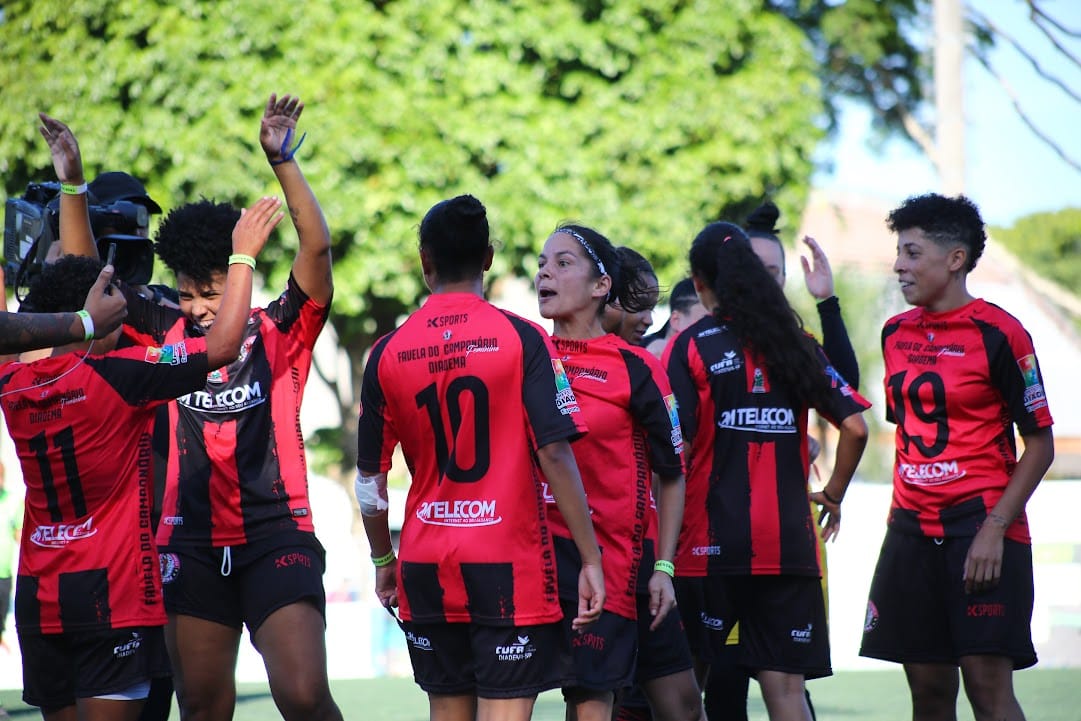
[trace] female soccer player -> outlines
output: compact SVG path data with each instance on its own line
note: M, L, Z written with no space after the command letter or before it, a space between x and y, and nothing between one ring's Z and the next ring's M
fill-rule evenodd
M581 225L562 225L548 238L540 254L535 281L541 315L554 321L553 342L591 432L573 446L604 555L608 601L598 624L586 633L572 634L573 679L563 689L571 714L580 721L612 718L614 692L631 685L640 628L655 633L659 626L679 632L678 620L665 623L674 601L672 566L683 507L682 441L674 415L674 399L661 366L647 351L603 330L602 316L613 301L624 316L636 317L656 303L656 277L625 251L622 260L605 236ZM664 698L666 712L680 703L666 677L687 670L692 708L700 705L686 646L677 644L661 657L653 658L647 687L658 700ZM559 512L551 511L562 597L571 599L579 562ZM660 515L659 533L651 524L652 472L661 480L657 499ZM627 323L627 331L633 333L641 324Z
M438 203L427 212L420 226L420 260L431 297L397 329L376 342L365 367L359 420L357 495L376 570L376 594L387 609L398 607L417 683L428 693L432 721L525 720L530 718L537 693L563 684L568 650L562 628L554 553L537 466L542 470L583 563L575 581L577 603L568 610L575 628L585 631L600 615L605 596L601 558L569 442L585 430L576 398L546 336L537 325L485 302L483 275L493 260L486 209L475 197L464 195ZM388 528L386 483L393 450L400 443L412 477L397 558Z
M633 687L617 694L615 720L620 721L637 721L641 719L697 721L704 718L701 691L694 674L692 657L678 607L674 604L662 621L656 625L650 611L650 596L648 586L642 582L648 576L640 571L637 601L638 619L638 654ZM634 291L634 296L641 299L644 307L635 314L624 309L616 297L604 309L601 321L605 331L620 337L629 344L648 348L642 332L649 327L658 292L658 280L651 263L644 256L625 246L616 248L622 282ZM658 540L658 516L656 504L651 491L645 547L656 549ZM678 314L687 312L688 305L676 310L677 300L672 300L672 311L676 326L682 328ZM649 570L651 555L644 554L642 568ZM701 306L688 280L694 305ZM663 373L662 365L655 368Z
M840 522L840 501L862 454L868 432L860 412L869 406L830 368L738 225L719 222L708 225L694 240L690 253L692 276L701 301L713 313L680 334L670 348L668 369L690 451L688 484L706 488L706 520L681 539L677 564L682 575L704 577L701 616L709 649L717 650L736 621L740 623L740 662L758 678L771 719L810 719L804 693L804 679L831 674L815 527L811 519L807 488L807 411L812 407L841 428L835 465L824 491L811 497L826 508L825 535L831 537Z
M816 305L822 331L822 347L832 366L855 391L859 389L859 366L842 316L838 298L834 294L833 276L827 256L815 240L808 235L802 240L811 252L811 262L804 255L800 258L807 290L818 301ZM705 705L710 716L738 721L747 721L746 707L749 679L746 669L736 665L738 626L731 633L721 656L713 658L705 694ZM786 279L784 246L777 234L776 224L779 218L779 209L769 200L751 212L744 226L751 242L752 248L781 288L785 287ZM825 543L819 537L823 593L827 591L827 564ZM808 435L810 463L814 463L820 448L818 440ZM812 503L812 516L818 521L820 509ZM813 718L815 714L808 691L808 702Z
M637 251L625 246L614 248L622 281L626 284L640 306L632 312L624 307L618 297L614 296L604 307L601 313L601 324L603 331L617 336L632 345L645 347L645 335L653 321L652 314L659 297L659 282L651 263Z
M905 301L916 307L887 321L882 334L888 419L896 423L896 455L889 523L870 591L861 655L903 663L917 721L955 719L959 669L976 720L1024 718L1013 690L1012 672L1037 663L1030 630L1033 601L1032 555L1025 505L1054 458L1052 420L1031 338L1019 322L1005 311L968 293L967 279L985 247L984 225L976 206L966 198L931 194L910 198L889 214L888 225L898 236L895 269ZM1024 452L1017 458L1014 425L1024 438Z
M266 307L252 309L240 355L235 362L211 371L202 390L183 396L170 407L171 444L162 516L157 535L168 620L167 637L179 705L184 719L231 719L236 701L235 668L242 631L246 624L266 667L272 693L283 718L336 721L342 717L331 696L326 671L325 631L324 552L316 537L307 492L307 468L298 411L311 364L312 348L327 318L332 292L330 236L318 203L300 169L292 139L303 105L296 97L271 95L264 109L258 140L282 188L300 242L285 292ZM175 208L160 225L154 249L177 278L181 309L165 308L127 291L129 314L124 328L130 342L145 344L169 343L205 335L217 321L226 271L232 261L251 262L231 255L229 233L241 212L226 204L205 200ZM96 254L92 236L77 242L61 237L66 252Z

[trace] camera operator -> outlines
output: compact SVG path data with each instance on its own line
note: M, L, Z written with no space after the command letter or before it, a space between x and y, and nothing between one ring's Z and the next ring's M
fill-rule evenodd
M149 224L150 216L163 213L160 205L149 196L143 184L130 174L119 171L110 171L98 175L88 186L88 190L102 208L90 215L100 257L104 256L108 242L116 242L118 247L118 275L142 296L166 307L178 308L179 297L175 289L165 285L148 284L153 270L154 254L150 241Z

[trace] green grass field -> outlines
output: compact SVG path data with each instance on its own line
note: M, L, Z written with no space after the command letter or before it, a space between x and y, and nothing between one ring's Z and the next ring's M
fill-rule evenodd
M810 687L819 721L895 721L911 718L907 690L902 673L898 671L842 672L830 678L811 682ZM346 718L367 721L424 721L427 717L426 697L409 679L386 678L332 682L334 695ZM1081 721L1081 670L1076 669L1025 670L1014 675L1017 692L1029 721ZM236 721L265 721L279 717L266 685L241 685L235 717ZM533 718L539 721L561 721L565 716L559 692L548 692L538 699ZM0 691L0 699L13 718L39 718L37 711L20 704L18 690ZM766 720L764 706L753 683L748 717L754 721ZM963 696L959 704L958 721L973 721L971 712ZM180 718L175 709L171 719Z

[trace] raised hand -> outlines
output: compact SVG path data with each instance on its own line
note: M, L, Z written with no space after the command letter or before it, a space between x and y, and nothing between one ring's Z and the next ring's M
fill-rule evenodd
M232 235L232 245L233 253L247 255L255 258L262 250L272 231L284 217L284 213L280 211L281 201L274 197L263 197L246 210L242 210L241 216L234 228Z
M119 326L127 314L127 304L124 295L110 286L114 273L114 266L106 265L99 274L98 278L88 293L85 303L84 308L90 315L93 322L94 332L94 338L99 339L105 337Z
M285 95L280 98L273 93L267 101L260 127L260 143L269 161L273 163L282 162L291 158L291 154L299 146L299 142L294 143L297 123L304 107L297 96Z
M62 122L45 114L39 112L40 125L38 129L49 146L57 178L63 183L82 183L84 178L81 156L77 141L71 130Z
M802 241L811 250L813 265L804 255L800 257L802 267L807 288L811 295L818 300L824 300L834 295L834 286L832 273L828 259L825 253L815 240L809 236L805 236Z

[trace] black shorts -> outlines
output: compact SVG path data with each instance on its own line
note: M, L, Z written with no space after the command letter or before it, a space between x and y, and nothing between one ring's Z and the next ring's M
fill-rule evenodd
M638 656L634 682L638 684L693 668L693 661L679 606L673 606L655 630L649 630L653 619L649 611L649 596L640 594L637 599Z
M489 626L465 623L418 623L404 621L400 624L405 634L416 683L429 694L474 695L485 698L500 699L532 697L543 691L559 687L564 683L568 668L568 654L560 622L528 626Z
M964 562L972 541L971 537L935 539L887 531L871 585L860 655L901 663L928 663L957 664L962 656L977 654L1003 656L1011 659L1016 670L1036 664L1036 656L1031 637L1031 620L1034 600L1032 554L1031 546L1006 539L1004 543L1000 584L990 591L965 594L963 580Z
M752 673L763 670L803 675L807 680L832 675L828 626L820 578L812 576L779 575L775 576L719 575L705 578L704 586L707 635L713 654L720 654L733 625L739 622L738 664Z
M18 633L23 666L23 702L49 710L74 705L76 700L120 692L157 677L169 676L170 670L162 626L114 629L102 631L47 634Z
M561 604L564 615L562 626L570 648L571 664L570 678L563 685L565 695L569 689L581 689L589 691L618 691L631 686L634 676L637 651L637 622L604 610L596 622L579 631L572 630L572 622L577 613L577 601L562 600Z
M705 613L704 577L676 576L672 581L688 645L693 658L703 663L709 663L712 657L707 631L708 625L712 620Z
M325 568L325 552L315 535L306 532L294 531L280 533L272 538L229 548L191 547L176 546L159 548L159 555L165 606L168 613L192 616L235 628L242 628L246 623L252 636L270 614L279 609L298 602L311 602L325 619L325 592L322 579Z

